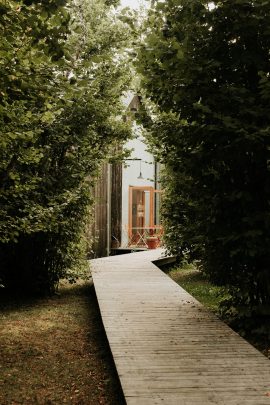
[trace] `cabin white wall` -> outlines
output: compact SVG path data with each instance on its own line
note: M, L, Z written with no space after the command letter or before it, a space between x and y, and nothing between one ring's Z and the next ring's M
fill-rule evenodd
M143 179L138 179L140 172L140 160L127 160L123 166L122 187L122 246L126 246L128 241L127 232L128 223L129 219L129 186L150 186L154 187L155 184L154 179L155 170L154 161L153 155L146 151L146 145L143 138L139 133L139 128L134 130L138 132L137 138L131 140L125 145L129 149L133 149L133 150L129 159L141 159L141 170Z

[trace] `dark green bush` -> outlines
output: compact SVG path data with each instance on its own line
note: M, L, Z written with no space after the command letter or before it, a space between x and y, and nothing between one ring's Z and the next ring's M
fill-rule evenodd
M269 170L270 152L270 91L270 60L269 56L270 36L270 1L230 0L209 3L201 0L169 0L165 3L156 1L154 9L150 11L146 31L146 36L139 52L137 66L141 74L144 90L154 105L148 105L148 125L149 139L158 157L165 166L163 186L164 190L163 219L166 230L166 242L169 249L179 255L199 260L203 269L216 283L231 285L233 296L240 295L238 306L244 305L247 311L258 314L270 306L270 236L269 232L270 218L270 175Z
M5 287L31 292L36 291L45 293L53 291L60 277L75 278L70 269L79 264L84 253L82 239L86 225L90 217L90 207L93 202L91 190L101 164L109 153L115 142L122 143L129 134L128 128L117 118L123 113L120 98L127 84L129 70L122 62L121 51L128 38L128 31L105 6L103 1L85 1L69 2L52 0L44 2L17 2L8 0L0 6L0 167L0 280Z

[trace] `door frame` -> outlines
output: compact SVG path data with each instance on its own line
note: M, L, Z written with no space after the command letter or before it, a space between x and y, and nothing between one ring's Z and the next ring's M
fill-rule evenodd
M142 191L146 191L150 192L150 204L149 227L155 228L156 224L154 222L155 217L154 206L155 202L154 199L155 193L161 193L161 190L158 190L151 186L129 186L129 203L128 224L128 228L129 232L128 233L130 238L132 235L132 213L133 195L133 191L135 190Z

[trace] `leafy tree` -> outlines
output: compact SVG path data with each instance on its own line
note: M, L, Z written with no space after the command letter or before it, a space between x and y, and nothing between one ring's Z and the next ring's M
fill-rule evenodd
M235 305L246 314L270 314L270 239L269 235L270 215L269 207L270 193L269 159L270 141L269 93L270 62L269 57L270 35L270 1L226 0L211 2L200 0L170 0L166 2L154 1L154 8L150 11L145 30L145 37L139 51L137 67L142 76L142 84L148 97L154 102L155 107L148 107L147 126L151 134L150 138L158 156L165 165L164 182L165 191L163 213L168 247L172 252L199 260L204 271L208 273L214 281L231 286Z
M1 157L0 164L0 259L2 263L0 277L4 286L27 290L48 292L54 289L60 277L74 277L70 270L82 256L81 242L85 224L89 217L89 211L92 200L90 189L96 177L100 164L116 141L123 142L128 135L128 130L117 117L121 114L120 96L127 84L128 70L122 62L121 51L128 38L128 33L103 1L75 1L69 4L64 1L7 1L1 5L0 14L1 43L0 80L1 84L0 101L0 129L1 133L0 150Z

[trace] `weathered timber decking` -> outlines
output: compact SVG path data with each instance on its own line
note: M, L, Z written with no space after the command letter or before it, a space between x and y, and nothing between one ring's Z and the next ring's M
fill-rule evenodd
M161 255L161 250L149 251L93 260L91 266L94 283L104 325L126 400L128 405L146 405L150 404L177 405L206 405L210 404L227 405L270 405L270 361L211 313L204 309L202 305L180 287L151 262Z

